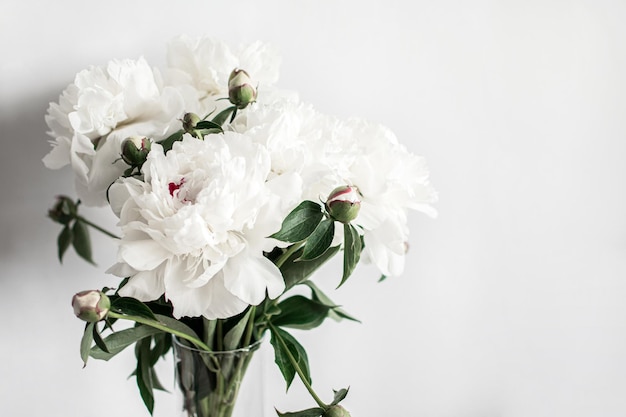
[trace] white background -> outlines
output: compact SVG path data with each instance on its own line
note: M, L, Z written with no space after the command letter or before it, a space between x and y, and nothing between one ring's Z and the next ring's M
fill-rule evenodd
M315 388L327 399L332 389L352 385L346 404L354 417L395 416L454 417L626 416L626 25L626 4L622 1L311 1L70 1L2 0L0 10L0 416L47 416L51 417L146 416L133 380L127 380L134 362L131 352L107 363L92 361L83 371L77 350L83 325L71 315L70 298L75 291L117 283L103 272L114 259L114 249L108 239L95 235L97 268L84 264L72 252L61 267L56 259L55 238L60 228L44 217L56 194L72 192L70 171L46 171L40 160L48 151L44 113L80 69L112 59L145 57L155 66L163 66L166 41L181 33L216 36L232 44L259 39L273 43L283 54L280 87L295 89L322 112L343 116L360 116L390 126L411 151L427 156L432 182L441 194L436 221L416 213L411 218L411 248L405 275L378 284L376 271L363 266L333 297L363 323L329 323L316 330L298 335L309 352ZM269 350L265 350L268 410L314 406L297 381L287 396ZM158 395L155 416L175 416L173 396ZM317 279L328 290L339 281L340 265L334 264ZM113 228L113 216L104 210L89 215Z

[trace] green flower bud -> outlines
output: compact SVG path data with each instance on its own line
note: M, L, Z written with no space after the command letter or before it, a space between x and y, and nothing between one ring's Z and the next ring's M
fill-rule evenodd
M196 125L202 120L197 114L193 113L186 113L183 117L182 122L183 128L185 132L190 133L194 132Z
M104 319L109 312L110 304L110 299L102 291L96 290L88 290L86 291L82 291L74 295L72 299L72 305L76 316L82 320L88 322L96 322Z
M332 406L324 413L322 417L351 417L350 413L344 408L340 405L336 405Z
M246 107L251 103L256 101L257 93L256 88L252 85L252 81L246 71L241 69L235 69L230 73L228 84L230 102L235 105L238 109L242 109Z
M48 215L52 220L61 224L66 225L70 223L70 221L74 219L77 211L76 205L69 197L65 196L57 196L57 200L54 206L48 211Z
M361 201L359 192L357 188L353 186L341 186L334 189L329 196L326 202L326 207L327 211L334 220L343 223L348 223L355 219L359 213Z
M121 147L121 156L124 161L125 162L132 167L139 167L144 163L151 148L151 143L148 138L140 136L131 136L123 141Z

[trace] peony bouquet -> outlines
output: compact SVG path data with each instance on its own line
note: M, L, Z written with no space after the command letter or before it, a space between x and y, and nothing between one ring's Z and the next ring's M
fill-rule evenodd
M134 371L143 401L151 413L154 405L153 390L161 388L153 368L158 359L173 348L205 353L203 376L184 375L184 356L178 356L177 369L181 389L187 390L183 407L189 416L231 416L237 390L249 359L218 361L216 354L231 351L249 351L269 332L277 364L289 388L296 374L311 394L316 406L279 416L349 416L340 403L348 389L337 390L331 402L324 402L312 388L306 351L287 329L314 329L327 318L354 320L310 280L316 270L334 255L343 256L343 271L336 284L344 285L361 259L376 266L383 277L402 274L408 238L407 211L411 209L435 215L431 205L436 199L423 158L409 153L388 128L359 119L343 120L320 113L292 92L277 89L279 58L270 46L257 42L234 50L215 39L180 37L168 44L166 68L161 72L149 66L145 59L110 61L107 66L84 69L49 108L46 118L53 147L43 160L48 169L72 166L78 200L61 195L48 215L63 226L57 242L60 260L71 245L81 257L91 262L90 227L108 234L117 246L117 262L106 271L121 279L115 288L78 292L71 301L77 316L87 322L79 350L84 363L90 357L107 360L134 344L138 368ZM109 207L119 219L119 233L110 233L79 214L80 205ZM291 291L295 286L307 291ZM121 320L131 324L120 327Z

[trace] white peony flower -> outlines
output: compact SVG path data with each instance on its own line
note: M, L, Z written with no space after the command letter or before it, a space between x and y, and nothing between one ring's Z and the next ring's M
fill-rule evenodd
M191 105L184 91L164 86L158 74L151 69L143 58L137 60L110 61L106 68L93 67L80 72L62 94L58 103L51 103L46 118L50 130L49 134L55 139L52 150L43 160L47 168L58 169L70 163L76 176L76 186L78 194L86 205L106 205L106 189L128 166L119 160L121 143L127 136L138 135L162 139L180 127L178 119Z
M309 198L316 198L311 192L327 196L335 186L352 185L357 187L361 196L361 205L358 217L352 222L362 227L365 245L364 252L364 259L374 263L384 275L396 276L403 272L408 233L406 210L411 209L421 211L432 216L436 216L436 211L429 205L437 201L437 194L428 182L428 171L424 159L408 152L405 147L399 144L394 134L387 128L358 119L344 121L331 119L319 125L324 130L318 142L311 143L311 153L319 165L325 166L326 175L314 177L304 175L305 187L304 193ZM336 233L343 232L340 227ZM313 183L306 183L312 179Z
M276 51L270 45L257 42L234 49L234 50L221 41L206 37L192 38L185 36L181 36L172 40L168 45L167 58L168 65L180 78L187 77L190 83L206 95L223 95L228 93L228 82L231 72L236 68L244 69L263 88L273 85L278 80L279 74L280 58Z
M201 315L209 319L230 317L241 312L249 305L258 305L267 295L272 298L279 296L285 288L279 269L262 254L278 245L279 241L266 237L279 230L284 217L300 201L301 179L294 173L267 180L270 173L270 156L265 149L239 133L227 132L222 135L209 135L202 141L187 135L165 155L160 145L154 145L143 168L144 181L134 178L121 179L112 185L109 193L112 208L119 217L123 234L118 252L119 262L109 271L121 276L130 276L128 283L119 291L122 295L135 297L143 301L154 300L164 294L174 305L174 317Z

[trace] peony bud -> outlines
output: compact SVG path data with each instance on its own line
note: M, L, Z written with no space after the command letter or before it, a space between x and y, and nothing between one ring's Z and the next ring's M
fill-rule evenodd
M333 219L342 223L348 223L355 219L359 213L361 201L359 192L357 188L353 186L341 186L334 189L329 196L326 204L326 208L328 212Z
M201 121L201 119L197 114L193 113L185 113L183 117L182 122L183 128L185 132L190 133L194 132L195 129L197 124Z
M76 205L69 197L65 196L57 196L57 201L53 207L48 212L48 216L54 221L61 224L66 225L70 223L75 217L77 209L76 210Z
M229 97L230 102L235 105L239 109L245 108L249 104L256 101L257 93L256 88L252 85L252 81L246 71L241 69L234 69L231 73L228 81Z
M151 143L148 138L140 136L131 136L123 141L121 147L122 158L126 163L132 167L139 167L144 163L151 148Z
M344 408L340 405L336 405L332 406L324 413L322 417L351 417L350 413Z
M102 291L96 290L88 290L86 291L82 291L74 295L72 299L72 307L73 305L75 315L82 320L89 322L96 322L104 319L108 313L110 306L110 299Z

